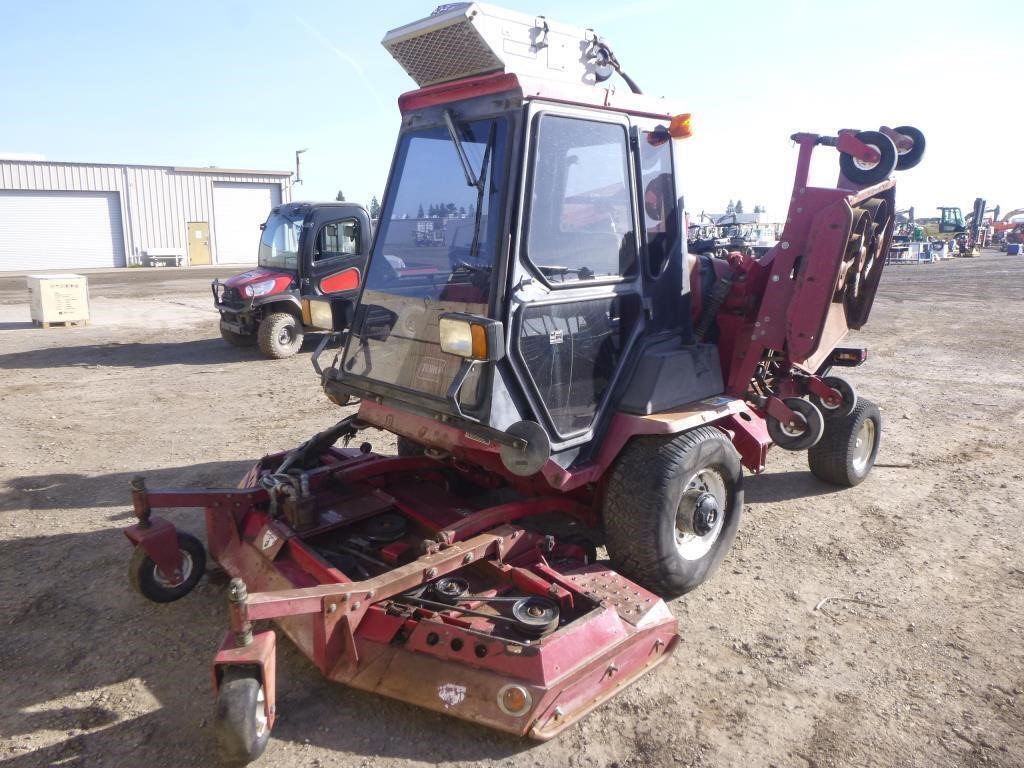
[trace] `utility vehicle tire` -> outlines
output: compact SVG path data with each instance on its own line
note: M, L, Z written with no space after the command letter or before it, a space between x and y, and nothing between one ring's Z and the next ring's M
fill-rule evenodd
M695 589L714 573L732 544L741 519L743 503L742 470L739 457L726 434L712 427L702 427L671 437L637 437L625 447L611 471L603 503L603 514L607 548L614 569L664 598L673 598Z
M214 727L217 752L221 764L228 766L241 766L256 760L264 751L269 740L270 730L264 707L264 687L251 668L227 666L224 671L217 700Z
M901 126L894 129L896 132L908 137L913 141L913 147L908 151L898 154L896 170L906 170L914 167L919 164L924 155L926 144L924 134L919 130L911 126Z
M897 164L897 150L892 140L884 134L874 131L863 131L855 134L857 139L875 148L880 154L880 160L874 164L866 163L844 152L840 153L840 167L844 176L854 183L865 186L876 184L887 179L896 168Z
M242 334L231 331L222 327L220 333L223 339L232 346L244 348L253 346L257 343L256 334Z
M178 546L183 560L183 570L181 582L173 583L167 580L159 570L156 564L141 546L136 546L129 566L129 579L134 589L150 601L161 603L173 602L185 596L194 589L205 572L206 558L205 548L200 540L188 533L177 531Z
M304 338L302 324L292 313L282 311L269 314L260 323L257 336L259 349L267 357L274 359L282 359L287 358L297 353L301 346Z
M824 384L840 392L842 399L838 404L830 404L814 394L810 394L810 400L819 410L826 419L848 416L857 405L857 395L853 385L838 376L826 376L821 378Z
M801 427L795 428L783 424L770 415L766 419L767 430L774 443L782 449L792 451L799 451L809 449L820 441L824 431L824 418L820 410L813 404L800 398L790 397L782 401L794 412L801 423Z
M878 407L871 401L861 398L852 412L848 416L827 420L823 439L808 451L808 462L811 472L818 478L830 484L847 487L855 486L867 477L876 460L881 436L881 417Z

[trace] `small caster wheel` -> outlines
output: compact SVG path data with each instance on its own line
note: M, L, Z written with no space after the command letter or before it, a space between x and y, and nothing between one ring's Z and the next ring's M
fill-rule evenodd
M838 391L841 395L841 399L837 402L825 400L813 394L810 395L810 400L821 412L826 419L849 416L857 405L857 394L852 385L843 378L832 376L822 378L823 383L829 387Z
M767 419L767 429L774 443L785 450L796 451L805 450L815 445L822 437L824 430L824 418L816 406L809 402L800 398L791 397L783 400L784 404L794 412L795 417L794 421L784 424L769 415Z
M879 161L873 163L863 161L845 153L840 153L840 169L845 177L856 184L864 186L871 186L887 179L896 168L898 159L897 152L894 142L887 135L874 131L862 131L855 135L857 139L877 150L880 156Z
M262 683L251 668L227 666L224 670L216 705L214 728L218 756L222 764L228 766L240 766L250 763L262 755L269 740L270 726L265 707L266 699Z
M182 559L182 574L180 580L175 582L166 578L141 546L136 546L129 567L129 578L133 588L143 596L153 602L164 603L176 601L191 592L198 583L205 570L206 556L204 547L201 541L190 534L178 530L177 540Z
M898 158L896 169L900 171L912 168L919 164L924 155L926 143L924 135L920 130L911 126L901 126L893 129L898 133L909 138L913 142L913 146L908 150L898 151Z

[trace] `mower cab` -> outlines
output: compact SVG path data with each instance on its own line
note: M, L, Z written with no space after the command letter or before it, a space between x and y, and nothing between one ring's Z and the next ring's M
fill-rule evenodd
M323 203L296 202L276 206L262 225L257 268L223 280L215 279L211 285L215 306L220 314L220 330L224 340L235 346L251 346L257 343L263 355L273 358L289 357L299 351L305 333L314 329L303 318L301 310L302 297L329 296L354 303L364 269L372 233L368 214L361 205L341 202Z
M677 645L676 622L664 601L703 584L725 558L741 521L744 468L760 473L770 446L809 451L810 471L832 484L854 486L868 475L878 449L880 411L831 370L864 362L867 351L840 342L867 321L892 234L895 170L918 162L925 139L912 127L793 136L800 147L792 206L778 244L759 257L732 251L725 259L687 253L680 154L691 127L689 114L643 94L595 33L474 3L460 3L388 34L383 44L421 87L399 98L402 127L358 303L305 296L303 314L316 327L333 330L313 357L328 397L341 406L358 400L359 410L292 451L263 458L235 490L152 491L135 481L132 580L150 600L174 600L188 592L201 575L203 546L151 512L163 506L205 506L209 552L231 576L231 630L214 662L221 754L241 763L262 753L274 720L274 631L255 631L252 622L271 618L329 678L517 734L548 739L666 659ZM839 150L840 176L835 189L807 185L811 152L821 145ZM370 446L333 448L376 429L398 434L398 456L377 455ZM332 337L342 343L331 366L318 360ZM617 72L628 93L607 82ZM595 560L602 544L611 562Z

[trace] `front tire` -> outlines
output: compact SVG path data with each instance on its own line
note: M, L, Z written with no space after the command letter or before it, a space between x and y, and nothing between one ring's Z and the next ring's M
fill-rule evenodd
M638 437L624 449L612 470L603 503L606 544L613 566L622 574L665 598L673 598L695 589L714 573L730 548L740 523L743 503L742 470L739 457L727 436L713 427L702 427L671 437Z
M270 728L265 709L265 693L262 683L253 672L243 667L229 667L225 667L217 701L214 726L218 757L223 765L240 766L252 762L262 755L269 740Z
M879 448L881 432L881 417L878 407L871 401L861 398L848 416L829 419L826 423L824 435L818 444L808 451L808 462L811 472L820 479L831 484L846 487L858 485L866 478L875 462Z
M290 312L281 311L272 313L266 316L260 323L257 336L259 349L267 357L273 359L284 359L295 355L302 345L304 336L301 322Z

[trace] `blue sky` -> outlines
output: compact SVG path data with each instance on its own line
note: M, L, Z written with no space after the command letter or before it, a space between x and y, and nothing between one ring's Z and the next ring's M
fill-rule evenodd
M690 210L721 210L729 198L741 198L749 209L760 202L783 219L797 153L788 136L797 131L832 133L838 128L912 124L926 132L929 150L921 167L900 176L899 206L915 205L922 216L944 203L968 207L977 195L1008 208L1024 207L1024 103L1019 75L1024 67L1024 6L1018 2L943 3L908 0L901 2L814 3L800 0L675 3L662 0L610 3L505 0L508 7L595 29L611 42L624 68L648 93L667 96L693 114L695 136L682 144L687 169L684 185ZM54 160L285 169L294 168L294 150L304 148L302 198L332 198L340 187L349 199L365 201L383 192L399 121L396 98L414 85L379 43L386 31L430 13L434 2L351 3L308 0L300 4L257 2L20 2L1 0L0 92L5 107L0 126L0 155L35 154ZM815 177L826 184L834 180L835 157L822 148Z

